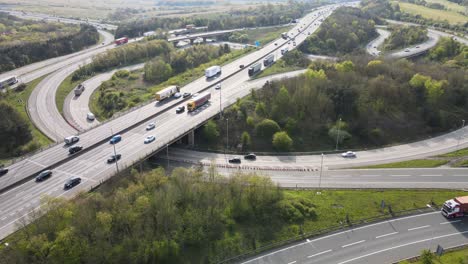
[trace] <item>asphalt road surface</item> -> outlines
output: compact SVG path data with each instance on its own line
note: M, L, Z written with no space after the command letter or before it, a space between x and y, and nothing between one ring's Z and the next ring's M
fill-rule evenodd
M383 43L384 43L385 39L389 37L391 33L387 30L385 30L381 28L378 28L376 29L379 35L376 39L372 40L366 47L366 49L367 53L372 55L374 56L378 56L381 52L379 48Z
M220 78L234 72L233 76L223 81L221 90L210 89L212 96L210 103L192 113L175 114L174 108L187 103L181 99L175 99L160 103L152 103L130 112L82 134L79 144L87 147L111 136L112 131L119 131L133 124L139 124L122 135L123 140L116 145L117 152L122 154L122 159L117 163L120 169L128 166L161 148L210 118L219 112L220 96L222 100L221 106L224 107L235 102L237 97L242 97L249 93L251 88L259 86L253 81L253 85L245 82L250 79L247 73L248 69L239 69L240 64L246 65L272 52L278 57L282 56L278 48L287 40L277 40L278 46L273 43L234 62L222 67L223 72ZM0 213L4 217L0 219L0 237L4 237L14 231L19 220L27 218L31 209L38 208L41 195L47 194L52 196L71 197L79 190L86 191L100 182L114 175L117 169L116 164L106 164L106 158L114 152L111 144L104 143L53 169L53 176L45 182L37 183L33 181L28 181L5 192L0 195ZM11 166L8 174L0 178L0 188L11 185L34 172L68 156L67 146L57 145ZM201 78L182 88L182 92L188 92L195 93L208 86L216 84L220 79L210 80ZM71 191L62 191L65 180L73 176L80 176L84 181ZM317 19L317 13L330 7L323 7L316 12L308 15L294 30L296 31L304 23L311 22ZM149 131L145 131L146 123L141 120L156 121L156 129ZM155 135L157 140L150 144L143 144L144 138L149 135ZM296 36L296 42L300 43L306 38L307 34L301 33ZM317 30L318 24L309 30ZM156 113L160 114L156 117L151 117Z
M393 263L397 261L419 255L422 250L429 249L434 252L439 244L444 248L454 247L468 243L468 220L464 218L449 221L437 211L428 213L406 217L355 228L314 239L309 239L272 251L242 262L244 264L294 264L313 263L356 264Z
M105 31L99 30L98 31L104 38L103 42L96 45L87 49L74 53L58 57L45 60L28 65L11 71L0 74L0 79L6 78L10 76L17 76L21 82L26 83L43 76L81 60L85 57L90 57L94 55L102 52L110 48L115 45L110 45L114 39L113 35Z

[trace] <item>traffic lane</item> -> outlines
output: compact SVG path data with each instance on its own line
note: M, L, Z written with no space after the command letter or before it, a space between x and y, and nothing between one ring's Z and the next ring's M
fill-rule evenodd
M422 43L406 47L405 48L387 55L388 56L394 58L401 58L411 56L420 53L433 47L436 45L438 40L440 36L439 35L429 31L428 34L429 39L426 41Z
M390 262L399 260L402 256L394 253L396 252L388 248L408 243L414 243L415 241L431 239L432 237L461 232L468 230L466 226L467 221L461 222L450 222L441 215L440 212L432 212L419 215L400 218L351 229L322 237L299 242L281 249L258 256L244 262L245 263L290 263L294 261L301 263L336 263L342 261L346 261L367 254L374 252L382 251L382 252L359 258L360 262L354 263L377 263L375 262L365 262L367 257L376 255L389 257L385 262ZM409 250L410 255L408 257L415 255L418 251ZM379 253L390 252L388 256Z
M387 38L390 36L390 32L386 30L380 29L376 29L379 35L376 39L373 40L368 44L366 49L368 53L375 56L379 55L380 52L379 47L382 45L386 38Z
M133 116L133 120L134 119L138 118L138 116L141 111L140 111L141 109L137 111L135 111L136 113L136 117L134 112ZM101 133L103 132L99 131L96 129L97 130L92 130L93 133ZM127 121L129 118L131 121L132 117L132 116L126 116ZM108 131L105 131L105 134L108 134ZM257 56L259 55L257 54L253 54ZM104 129L107 130L109 130L109 128ZM109 126L112 128L112 125ZM205 80L204 80L205 82L207 81ZM95 139L95 137L92 138ZM119 121L121 121L120 119ZM127 122L126 124L128 124ZM81 142L83 142L82 140Z

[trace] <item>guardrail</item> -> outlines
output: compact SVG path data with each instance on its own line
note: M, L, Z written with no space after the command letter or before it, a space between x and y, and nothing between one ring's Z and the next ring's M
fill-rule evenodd
M113 136L107 136L72 156L68 156L63 159L51 164L44 168L29 175L18 181L0 189L0 194L15 187L27 181L32 179L41 171L45 169L51 169L61 165L84 154L100 145L101 145L108 141ZM175 105L190 100L190 98L186 98L168 105L160 111L141 120L119 131L115 131L115 134L122 134L160 115L171 109ZM217 83L225 80L237 74L246 68L260 61L273 52L275 52L287 44L287 41L282 44L274 47L270 52L249 63L242 69L238 69L228 75L221 78L216 82L207 86L198 92L203 92L214 87ZM154 99L149 102L146 102L125 111L121 112L114 117L99 124L95 129L116 119L123 115L136 110L154 102ZM316 16L303 30L298 30L298 33L294 32L294 37L296 37L304 32L306 28L310 27L320 16ZM50 145L46 148L43 148L34 152L35 153L51 148L63 142L57 142L56 144ZM22 160L33 155L33 154L22 157ZM78 132L77 135L80 135L88 131ZM151 153L156 153L159 149L157 149ZM208 121L206 120L201 123Z
M340 231L349 230L353 228L387 220L392 219L396 219L400 217L409 215L413 215L435 211L434 208L423 207L425 208L417 208L413 209L394 212L391 211L387 214L383 214L378 216L362 219L358 219L354 221L348 218L343 219L340 224L332 226L328 228L323 229L314 231L296 236L289 239L284 240L275 242L227 259L217 261L218 264L224 264L238 262L252 257L261 253L275 250L290 244L299 242L299 241L322 236L326 234L335 233Z

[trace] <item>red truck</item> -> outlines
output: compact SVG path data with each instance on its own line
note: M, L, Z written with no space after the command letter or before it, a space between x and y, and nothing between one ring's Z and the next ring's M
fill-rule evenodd
M128 38L126 37L121 37L123 38L116 39L115 42L116 45L121 45L127 43L128 43Z
M207 103L211 98L211 93L208 92L208 93L201 94L191 100L189 100L187 104L187 108L189 112L193 111L197 109L201 106Z
M464 196L462 197L457 197L453 199L447 200L443 205L441 212L445 217L450 218L461 217L468 213L468 196Z

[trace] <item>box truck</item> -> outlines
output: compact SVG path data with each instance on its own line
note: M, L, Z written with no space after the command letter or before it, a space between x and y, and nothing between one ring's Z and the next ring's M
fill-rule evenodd
M266 56L263 61L264 66L266 67L270 65L274 62L274 54L269 54L271 55Z
M457 197L453 199L448 200L444 203L442 208L441 211L442 215L443 215L448 218L460 217L463 216L468 213L468 196L464 196L460 197Z
M193 111L197 109L201 106L207 103L211 98L211 93L207 92L207 93L202 94L193 99L188 101L187 106L187 108L189 112Z
M261 66L262 66L260 62L253 65L254 66L249 67L248 72L249 76L252 76L259 72L261 70Z
M172 85L160 91L155 94L155 98L157 101L161 101L174 95L179 92L179 87L175 85Z
M75 96L77 96L81 95L85 88L83 84L79 84L76 88L75 86L74 92Z
M205 74L206 78L211 78L219 74L221 74L221 67L216 65L210 67L205 70Z

